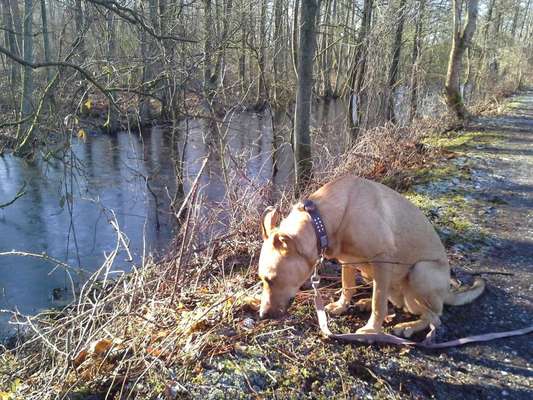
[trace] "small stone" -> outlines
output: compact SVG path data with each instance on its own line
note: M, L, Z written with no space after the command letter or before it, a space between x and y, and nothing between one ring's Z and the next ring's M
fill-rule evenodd
M254 327L255 323L254 319L247 317L249 318L245 318L242 323L243 327L247 329L252 329Z

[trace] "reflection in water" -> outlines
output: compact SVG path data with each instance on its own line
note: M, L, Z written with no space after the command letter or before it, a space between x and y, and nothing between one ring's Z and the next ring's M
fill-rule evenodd
M163 252L172 235L172 217L168 206L176 190L175 157L183 156L183 190L187 192L198 173L205 157L209 154L209 162L199 182L204 211L214 204L224 204L226 193L226 179L238 190L253 190L272 179L277 186L292 182L292 152L290 144L290 112L273 114L268 110L262 113L236 112L226 118L228 123L218 135L209 132L204 121L190 120L182 122L174 143L167 132L157 128L145 135L122 133L111 136L89 136L86 142L76 141L64 160L38 161L31 163L8 155L0 158L0 204L12 199L26 181L26 194L9 207L0 210L0 252L15 250L37 253L43 253L93 272L116 246L116 235L109 221L114 215L129 241L134 260L128 260L125 253L120 253L116 260L115 271L128 269L133 261L138 264L145 252ZM28 257L0 257L0 309L17 309L23 313L32 314L53 304L52 294L70 287L68 274L42 260ZM330 153L341 152L347 144L345 125L346 104L338 100L313 104L313 132L320 131L321 135L312 135L315 146L327 143ZM151 189L157 197L161 230L156 230L156 207L154 197L147 188L147 178ZM7 314L0 314L0 336L7 331ZM224 216L221 217L215 230L224 229ZM82 282L83 277L72 276L76 283ZM276 147L275 168L272 155ZM273 123L278 134L273 136ZM226 165L226 174L220 167Z
M110 254L116 244L116 234L108 222L115 214L118 224L130 240L131 250L138 262L143 253L143 237L146 237L147 251L163 249L171 235L171 221L169 213L160 213L161 229L157 232L154 222L154 198L147 192L145 177L157 175L157 183L151 186L160 199L165 196L165 186L170 194L174 192L175 182L171 160L168 156L168 142L161 131L156 130L145 138L124 133L114 136L89 137L87 142L78 142L73 145L74 158L67 155L65 162L53 160L47 162L40 160L32 163L7 155L0 160L0 204L12 198L26 182L26 194L10 206L0 211L0 252L15 250L34 253L46 253L71 265L93 271L104 261L104 253ZM17 309L23 313L33 313L52 304L52 294L71 286L66 273L43 260L30 257L5 256L0 258L0 309ZM120 253L117 259L120 269L128 269L130 264L125 253ZM0 324L0 336L7 326ZM77 283L85 277L73 276ZM7 316L3 313L4 323Z

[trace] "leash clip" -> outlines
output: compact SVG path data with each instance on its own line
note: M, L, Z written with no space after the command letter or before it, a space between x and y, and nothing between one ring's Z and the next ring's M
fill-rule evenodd
M325 258L323 253L322 253L319 258L316 262L314 266L314 270L313 274L310 279L311 283L312 286L315 291L318 289L321 279L319 274L319 270L320 266L324 264Z

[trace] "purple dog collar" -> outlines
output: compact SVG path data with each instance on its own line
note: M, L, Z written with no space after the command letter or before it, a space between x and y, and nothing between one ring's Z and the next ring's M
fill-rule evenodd
M329 244L326 229L317 207L315 203L311 200L306 200L303 202L304 210L310 215L317 239L319 253L322 254L327 250Z

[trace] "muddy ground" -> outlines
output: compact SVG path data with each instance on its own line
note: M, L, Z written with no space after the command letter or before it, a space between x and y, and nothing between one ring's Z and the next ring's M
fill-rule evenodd
M284 320L259 322L253 313L236 320L240 330L250 328L254 333L237 342L232 352L203 359L198 365L193 375L175 373L182 378L168 389L179 397L234 398L355 398L376 399L389 398L422 399L533 399L533 348L530 335L510 338L438 351L400 348L386 345L347 345L326 340L320 337L310 296L303 296L292 309L292 315ZM427 146L438 145L449 151L449 159L418 172L408 196L425 212L435 225L447 247L451 261L458 271L458 277L468 282L470 273L480 274L488 281L486 292L472 304L459 307L446 307L438 337L439 341L483 333L511 330L533 325L533 91L526 91L512 98L498 115L476 119L469 130L437 139L428 140ZM354 331L365 322L368 316L351 308L347 315L332 320L331 329L338 332ZM397 317L390 325L409 317L396 310ZM220 337L235 335L235 331L229 328Z

